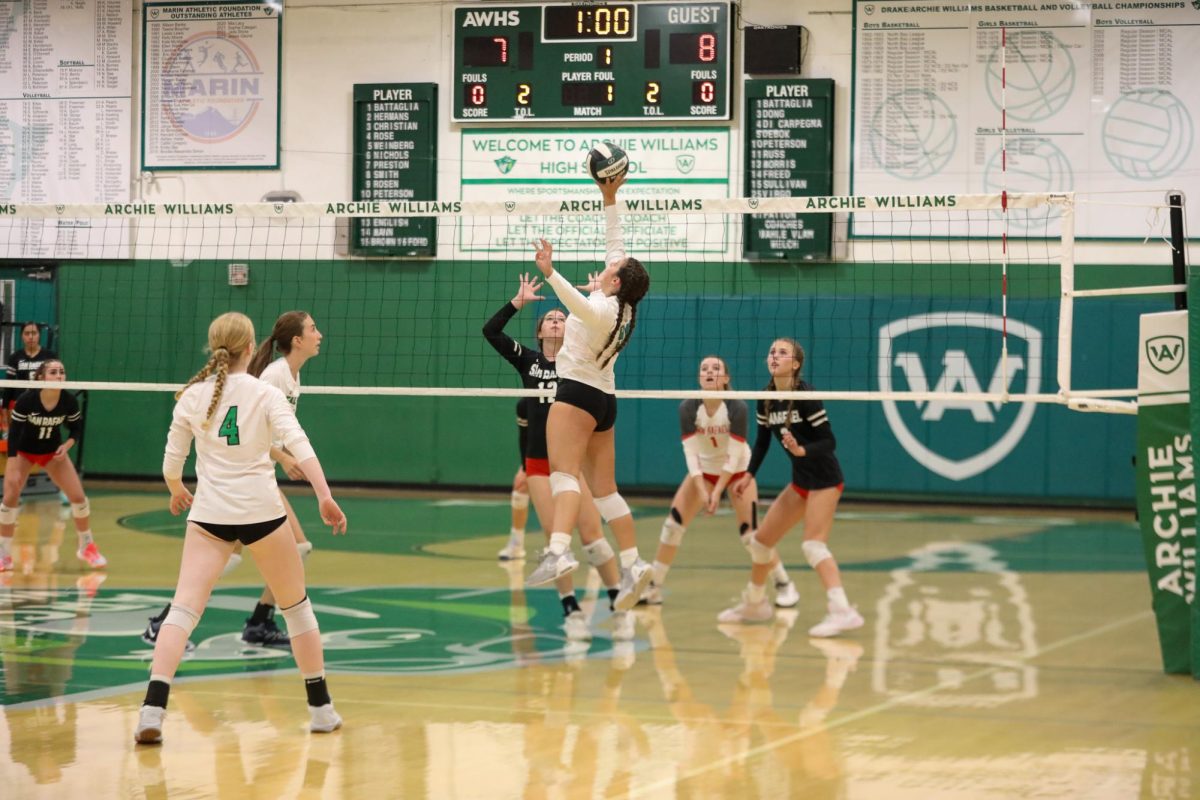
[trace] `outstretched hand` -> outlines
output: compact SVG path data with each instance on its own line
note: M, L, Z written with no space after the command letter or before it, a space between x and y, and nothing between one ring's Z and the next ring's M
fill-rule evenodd
M587 283L577 286L579 290L589 293L599 290L601 286L600 273L598 272L593 273L589 271Z
M551 243L543 238L539 238L534 244L536 252L535 259L535 264L543 275L548 278L553 274L554 270L552 259L553 248Z
M520 278L520 283L518 291L511 301L514 307L518 309L522 308L527 303L546 299L537 293L544 284L536 278L531 278L529 273L524 273Z

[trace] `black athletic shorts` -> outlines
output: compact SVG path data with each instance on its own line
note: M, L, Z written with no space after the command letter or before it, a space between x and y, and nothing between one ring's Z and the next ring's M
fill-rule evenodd
M608 394L590 385L559 377L555 400L581 409L589 413L596 421L595 432L604 432L613 428L617 414L617 399L615 395Z
M286 515L277 519L264 522L245 524L221 524L209 523L191 520L196 525L210 534L225 541L230 542L240 541L245 545L250 545L262 539L285 523L287 519Z

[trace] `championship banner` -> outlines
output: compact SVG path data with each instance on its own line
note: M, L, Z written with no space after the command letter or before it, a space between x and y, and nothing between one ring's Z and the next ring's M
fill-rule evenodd
M1193 671L1191 621L1195 584L1196 489L1189 412L1188 312L1176 311L1140 316L1136 478L1137 504L1164 667L1166 673L1189 673Z

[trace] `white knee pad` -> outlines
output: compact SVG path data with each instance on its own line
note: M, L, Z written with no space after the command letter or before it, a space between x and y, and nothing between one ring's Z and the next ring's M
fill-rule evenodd
M19 515L19 506L15 508L9 507L7 505L0 503L0 524L9 525L16 525Z
M78 519L88 517L90 514L90 506L86 496L82 503L72 503L70 507L74 518Z
M759 542L756 536L751 536L747 547L751 556L752 562L756 564L770 564L774 560L775 554L775 548L766 546Z
M598 567L606 563L614 557L615 553L607 539L602 537L594 542L583 545L589 564L593 566Z
M595 498L594 503L605 522L609 522L631 514L631 510L626 502L618 491L606 496Z
M311 553L313 549L313 544L309 541L305 541L296 543L297 550L303 563Z
M297 637L308 632L318 630L318 622L307 594L304 599L298 603L285 609L280 609L285 620L289 636L293 640Z
M567 492L580 493L580 486L576 477L567 473L561 472L554 472L548 477L552 495L556 497L560 494Z
M663 525L660 536L660 542L667 545L679 547L686 531L686 527L677 522L672 518L668 517Z
M813 540L805 540L802 544L802 550L810 566L815 567L822 561L833 557L828 547L823 541Z
M511 506L515 509L525 509L529 506L530 500L530 495L526 493L515 491L513 491L511 495Z
M162 623L163 626L172 625L179 627L184 630L185 636L189 636L197 625L200 618L197 613L186 607L173 603Z

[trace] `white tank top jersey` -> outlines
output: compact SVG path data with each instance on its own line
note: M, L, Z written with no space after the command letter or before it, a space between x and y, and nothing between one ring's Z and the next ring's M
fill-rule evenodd
M610 395L616 392L614 373L616 355L601 369L600 363L618 344L625 332L620 332L606 351L604 346L616 322L619 302L615 296L607 296L598 289L586 297L556 270L547 281L569 312L564 331L564 341L556 360L558 377L584 383ZM623 234L616 205L605 206L606 226L606 266L627 258L623 243ZM622 316L621 326L627 325L633 312L627 306Z
M298 402L301 388L299 376L293 377L291 370L286 358L281 357L275 360L265 367L259 379L279 389L285 396L294 409L298 407ZM283 445L281 441L276 435L272 442L272 446L279 448Z
M196 444L197 485L188 519L217 524L248 524L269 521L285 515L269 451L273 437L278 437L299 462L314 457L315 452L295 416L294 409L280 390L244 372L228 375L222 397L206 432L201 427L215 387L215 375L188 388L175 405L163 461L163 476L169 479L180 479L193 439Z
M711 416L703 400L684 400L680 406L681 439L690 476L705 473L719 476L724 470L736 475L747 469L751 456L751 450L746 440L748 424L748 408L744 402L737 399L723 402Z

